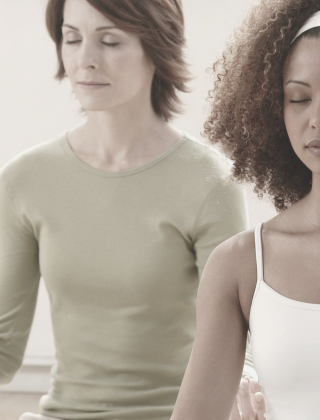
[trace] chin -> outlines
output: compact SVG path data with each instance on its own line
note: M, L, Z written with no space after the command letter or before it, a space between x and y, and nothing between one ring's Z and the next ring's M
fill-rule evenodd
M82 109L87 112L91 112L106 111L111 109L114 108L105 104L93 103L88 103L84 101L83 101L81 102L80 102Z
M106 111L110 110L110 108L100 107L82 107L82 109L86 112L99 112Z
M320 177L320 166L316 167L311 169L312 174L318 177Z
M319 160L317 161L313 161L313 162L308 159L302 160L301 158L302 163L311 171L313 175L320 176L320 158L315 158Z

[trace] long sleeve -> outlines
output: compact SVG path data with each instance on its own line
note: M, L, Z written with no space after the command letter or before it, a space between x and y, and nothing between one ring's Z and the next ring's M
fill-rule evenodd
M38 244L26 219L19 210L2 176L0 180L0 384L9 383L21 365L31 326L34 314L40 276L38 258Z
M218 244L246 227L244 194L239 187L217 181L228 177L228 169L224 170L221 157L214 151L187 137L153 162L130 171L110 174L84 164L75 158L64 135L24 152L8 164L0 173L0 383L10 382L21 364L34 312L40 273L43 277L50 297L57 363L53 370L50 391L41 401L41 414L51 417L93 419L99 414L105 419L128 417L143 419L170 417L192 348L195 326L195 301L198 285L198 274L203 268L210 253Z
M194 236L195 240L194 246L196 253L196 258L199 274L201 276L203 269L208 258L213 249L228 238L238 233L247 229L247 211L244 190L237 185L232 183L221 183L216 184L205 200L195 226ZM254 368L251 354L250 335L248 332L245 360L242 377L248 376L254 379L258 379Z
M196 263L200 277L209 256L214 249L224 241L242 231L247 230L247 213L245 195L244 191L239 185L229 182L217 181L203 202L201 210L197 217L194 228L193 238L196 257Z

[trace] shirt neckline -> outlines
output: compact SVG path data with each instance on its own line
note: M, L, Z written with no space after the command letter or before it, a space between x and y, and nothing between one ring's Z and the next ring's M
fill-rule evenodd
M270 286L262 279L261 282L262 287L274 298L279 301L288 305L293 306L300 308L312 310L320 310L320 304L316 303L310 303L302 301L292 299L285 296L276 291Z
M289 298L281 294L274 289L265 282L264 278L264 274L263 267L264 267L263 260L262 237L262 232L263 222L257 226L258 230L258 236L259 244L258 244L260 260L257 264L259 265L258 281L260 277L260 283L265 290L274 298L279 301L288 305L297 307L305 309L316 310L320 310L320 303L310 303ZM256 246L257 248L257 243Z
M132 169L127 170L118 172L111 172L105 171L101 169L95 168L84 162L76 156L70 146L67 137L68 130L62 134L61 139L61 143L64 150L69 158L81 168L96 175L107 177L114 177L112 178L120 177L129 176L143 171L155 165L163 160L183 145L188 138L187 134L184 131L182 136L179 141L172 146L165 152L154 159L147 163Z

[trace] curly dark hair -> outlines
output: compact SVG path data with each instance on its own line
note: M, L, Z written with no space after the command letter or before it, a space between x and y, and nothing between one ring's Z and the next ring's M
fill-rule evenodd
M204 134L212 144L220 144L224 152L233 162L232 176L239 182L249 182L254 184L254 190L261 198L266 192L271 197L277 210L281 212L308 194L312 186L312 173L300 160L293 150L285 127L283 113L283 70L286 59L293 46L303 37L320 37L319 28L304 33L292 43L295 36L304 23L311 15L320 10L320 0L261 0L258 4L254 5L240 27L235 30L233 37L229 40L221 58L213 64L213 73L215 77L214 87L209 93L209 101L211 105L211 113L204 125Z

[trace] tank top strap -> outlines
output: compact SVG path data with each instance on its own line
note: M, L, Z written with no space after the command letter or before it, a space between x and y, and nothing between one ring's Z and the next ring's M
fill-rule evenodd
M261 235L263 223L261 223L256 226L255 231L255 251L256 255L257 275L257 281L252 303L253 304L256 295L261 283L262 280L263 282L263 261L262 240L262 235Z
M263 278L263 262L262 241L262 233L261 235L263 223L261 223L256 226L255 231L255 250L256 254L257 272L257 281L259 282L264 279Z

